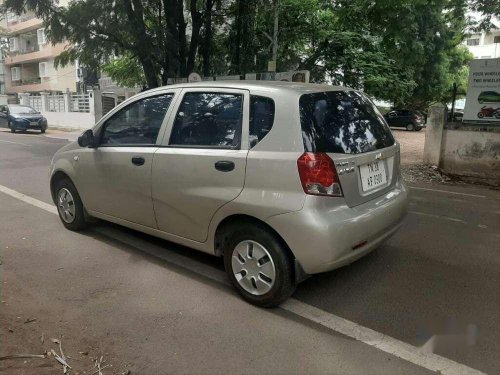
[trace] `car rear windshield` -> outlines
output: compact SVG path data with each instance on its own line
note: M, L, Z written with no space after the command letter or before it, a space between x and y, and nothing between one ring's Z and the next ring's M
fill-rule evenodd
M394 139L382 116L370 100L360 93L353 91L331 91L320 93L306 94L302 95L299 102L302 133L305 151L310 152L319 152L353 154L363 153L391 146L395 143Z

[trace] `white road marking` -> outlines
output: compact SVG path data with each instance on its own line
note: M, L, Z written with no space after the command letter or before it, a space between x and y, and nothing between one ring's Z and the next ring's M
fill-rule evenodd
M281 305L282 308L295 314L335 331L374 347L419 366L443 374L457 375L466 374L485 374L481 372L436 354L425 352L414 346L355 323L294 299L290 299Z
M57 210L55 206L44 202L26 195L11 189L0 184L0 191L8 195L24 202L32 205L54 214L58 214Z
M18 142L4 140L0 140L1 143L6 143L20 145L24 146L31 147L31 146L32 145Z
M436 354L423 351L419 348L325 311L295 299L291 298L279 307L303 318L339 333L409 362L432 371L439 372L444 375L485 375L484 373L472 368ZM96 228L95 230L112 238L147 253L154 253L170 263L206 277L217 282L229 285L225 273L214 268L173 252L168 252L162 247L150 243L141 239L111 228ZM0 191L8 195L42 209L53 214L57 214L57 209L51 205L8 188L0 184Z
M431 217L441 219L450 221L463 223L466 224L466 221L462 220L462 219L446 216L433 214L421 212L419 211L408 211L409 213L419 215Z
M451 191L447 190L443 190L426 188L410 186L409 188L415 190L419 190L437 192L442 193L453 194L457 195L474 197L483 198L488 198L484 195L480 195L465 193Z

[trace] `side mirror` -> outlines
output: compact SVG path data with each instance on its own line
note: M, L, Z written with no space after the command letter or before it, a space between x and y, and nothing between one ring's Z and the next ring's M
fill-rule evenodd
M95 142L95 140L92 129L87 129L78 139L78 145L81 147L89 147L94 148L96 147Z

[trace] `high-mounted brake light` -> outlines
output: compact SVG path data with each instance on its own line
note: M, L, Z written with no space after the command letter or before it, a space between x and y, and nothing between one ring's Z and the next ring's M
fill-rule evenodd
M331 158L325 153L320 153L304 152L297 161L299 175L305 193L312 195L319 195L334 196L338 197L342 196L342 192L337 172L334 164Z

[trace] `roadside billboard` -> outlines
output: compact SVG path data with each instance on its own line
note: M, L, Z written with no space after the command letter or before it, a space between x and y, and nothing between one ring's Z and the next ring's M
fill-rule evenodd
M468 87L464 112L463 121L476 122L500 122L500 57L493 59L476 59L471 61L469 75Z

